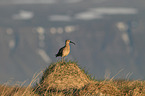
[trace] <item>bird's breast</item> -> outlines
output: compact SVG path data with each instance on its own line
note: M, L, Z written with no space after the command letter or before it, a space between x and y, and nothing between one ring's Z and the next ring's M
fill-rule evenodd
M70 47L65 47L63 51L63 52L62 56L63 54L62 58L63 57L68 55L70 51Z

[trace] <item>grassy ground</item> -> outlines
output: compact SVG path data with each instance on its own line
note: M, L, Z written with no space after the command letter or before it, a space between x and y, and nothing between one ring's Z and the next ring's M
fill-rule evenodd
M81 69L77 64L76 62L68 61L66 61L63 63L59 61L58 62L51 64L42 74L42 76L43 77L39 78L39 76L41 73L34 75L33 79L29 86L25 87L21 86L24 84L22 84L11 86L6 85L8 84L4 84L0 86L0 96L145 96L145 81L141 81L117 80L108 80L98 81L94 79L92 79L90 75L86 74L85 70ZM34 84L36 85L32 87L32 84ZM38 83L38 79L41 79L39 81Z

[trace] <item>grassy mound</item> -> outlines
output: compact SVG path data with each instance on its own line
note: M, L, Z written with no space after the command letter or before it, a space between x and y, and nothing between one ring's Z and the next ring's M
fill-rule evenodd
M90 81L89 76L85 74L84 70L81 70L75 62L70 61L66 62L67 61L63 62L59 62L51 64L44 72L39 84L38 85L39 87L38 88L39 92L43 93L45 91L46 93L47 89L49 91L64 90L75 89L79 89L83 87L87 84L91 82Z
M38 84L35 85L37 86L32 87L31 85L37 82L38 73L32 80L32 81L29 86L25 87L21 86L12 86L4 85L4 84L0 86L0 96L145 96L145 81L131 80L133 81L125 80L109 80L97 81L93 80L80 68L79 67L75 62L70 61L66 62L66 61L63 63L61 62L57 62L52 64L44 71L42 76Z

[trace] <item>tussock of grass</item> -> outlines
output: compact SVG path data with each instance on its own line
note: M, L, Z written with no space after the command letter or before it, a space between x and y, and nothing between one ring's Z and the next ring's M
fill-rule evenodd
M72 89L78 89L82 88L82 87L90 82L90 80L86 74L85 74L83 70L81 70L75 62L70 61L66 61L62 63L61 60L60 62L54 63L49 66L44 72L39 84L39 88L38 86L37 92L39 89L39 93L44 93L46 91L56 91L58 90L62 92L62 91Z
M145 81L131 80L133 81L125 80L106 80L102 81L92 80L90 75L86 74L85 70L80 68L77 64L77 62L69 61L65 61L63 64L61 61L57 61L59 62L53 63L44 71L42 76L40 79L39 83L37 83L33 88L31 85L37 82L40 73L34 76L30 85L26 87L22 87L23 83L19 86L15 86L1 85L0 88L0 96L145 96Z

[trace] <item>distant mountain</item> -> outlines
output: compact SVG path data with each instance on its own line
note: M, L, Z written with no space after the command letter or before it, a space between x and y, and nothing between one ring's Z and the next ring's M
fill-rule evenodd
M144 30L145 21L143 12L145 9L144 4L145 4L144 0L138 0L140 1L132 0L117 0L109 0L101 2L98 0L90 0L92 1L83 0L75 1L79 3L65 3L66 1L63 1L64 3L46 4L26 4L26 3L10 5L8 4L9 0L0 1L0 53L0 83L6 82L12 78L17 81L23 81L27 80L30 81L34 73L38 72L48 66L52 62L58 61L55 55L59 48L63 46L66 39L70 39L76 43L76 47L71 45L71 52L67 59L75 60L91 74L98 79L110 78L119 72L121 72L114 78L137 79L144 79L144 67L145 59L144 61L145 54L144 50L145 48L144 37L145 35ZM13 1L12 3L16 1L14 0ZM131 2L133 3L126 3Z

